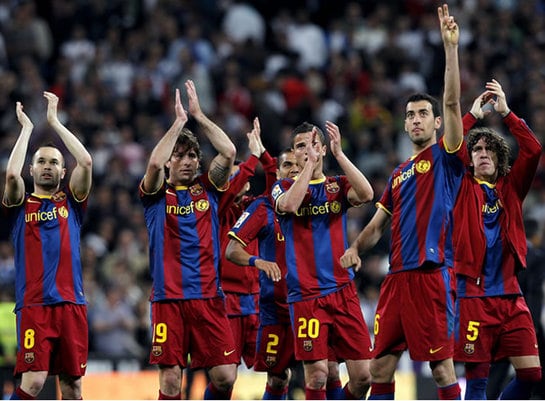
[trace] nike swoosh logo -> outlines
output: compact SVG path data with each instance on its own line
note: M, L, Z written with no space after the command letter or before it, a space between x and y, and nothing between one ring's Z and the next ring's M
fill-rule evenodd
M36 201L29 198L28 201L29 203L33 203L40 204L42 203L40 201Z
M438 352L444 348L444 346L441 346L441 347L434 349L430 348L429 351L430 354L434 354Z
M176 193L168 189L167 188L166 193L172 195L176 195Z
M224 351L224 356L228 356L235 352L235 350L230 350L232 351Z
M81 369L86 368L87 364L88 363L81 363L80 366Z

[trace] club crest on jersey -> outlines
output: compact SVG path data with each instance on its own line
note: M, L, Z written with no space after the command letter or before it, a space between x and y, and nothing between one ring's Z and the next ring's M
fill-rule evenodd
M421 160L416 163L416 171L421 174L427 173L430 169L431 165L431 162L427 160Z
M24 355L24 361L29 364L33 363L35 360L35 356L34 352L26 352Z
M475 348L473 343L466 343L464 347L464 352L469 355L473 354L475 352Z
M209 208L209 203L207 200L201 199L197 201L195 205L196 209L201 212L207 211Z
M339 192L340 188L337 182L329 182L331 183L327 183L325 186L326 191L330 193L335 193Z
M163 354L162 346L158 345L154 345L152 348L152 354L155 356L159 356Z
M197 196L203 193L203 187L199 184L195 184L189 188L191 195L196 196Z
M66 197L66 196L65 192L61 191L60 191L56 193L50 198L54 201L57 202L63 201Z
M267 355L266 360L266 364L269 368L274 367L277 363L277 357L272 355Z
M303 343L303 349L308 352L312 351L313 347L313 345L312 340L304 340Z

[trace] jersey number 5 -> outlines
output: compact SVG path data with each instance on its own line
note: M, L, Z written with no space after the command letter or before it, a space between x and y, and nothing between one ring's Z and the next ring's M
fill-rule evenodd
M466 336L467 340L471 341L475 341L478 338L480 322L470 320L468 323L467 333Z

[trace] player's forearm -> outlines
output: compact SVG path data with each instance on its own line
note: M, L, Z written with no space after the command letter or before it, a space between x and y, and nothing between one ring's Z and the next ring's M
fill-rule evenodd
M351 245L351 247L357 250L358 254L361 254L373 248L381 237L381 233L376 232L372 227L368 226L362 230L354 241Z
M234 160L236 156L236 147L225 132L217 125L212 121L203 113L200 113L195 117L200 125L204 133L216 151L226 159L229 160Z
M33 124L26 124L22 126L20 134L10 154L6 168L6 179L3 200L8 204L15 204L19 203L24 195L25 187L24 181L21 174L25 163L28 146L33 127Z
M243 247L238 241L231 239L228 244L225 253L227 259L233 263L242 266L249 266L249 260L252 255L245 251Z
M365 176L343 153L342 155L337 158L339 165L342 169L347 179L351 185L354 199L349 200L354 204L358 204L370 202L373 198L374 194L373 188Z
M20 177L25 163L30 137L32 131L32 127L22 127L20 134L13 148L7 163L6 170L6 176L8 180L14 177Z
M443 104L445 141L448 149L453 150L459 146L463 139L463 128L461 112L460 98L461 94L459 65L458 54L458 45L449 44L444 46L445 50L445 66Z
M295 213L299 208L307 192L310 181L312 177L313 169L313 163L307 162L298 178L289 189L289 190L280 197L276 208L279 213Z
M170 158L177 140L184 126L182 119L176 119L169 129L158 142L152 151L149 159L148 166L156 170L162 170L167 162Z
M90 168L92 164L92 159L90 154L84 146L74 134L69 130L57 119L50 123L53 129L55 130L66 147L75 159L78 165L82 166L84 168Z
M380 239L390 222L390 215L382 207L382 205L378 204L378 208L370 222L365 227L359 234L350 247L356 248L360 254L374 247Z
M164 176L164 168L172 153L177 140L184 126L185 122L181 119L177 118L169 129L158 142L152 151L147 165L144 179L142 185L142 189L148 193L155 192L163 184Z

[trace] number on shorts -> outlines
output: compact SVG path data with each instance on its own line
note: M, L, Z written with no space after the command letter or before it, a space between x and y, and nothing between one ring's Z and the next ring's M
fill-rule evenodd
M298 338L317 338L319 333L319 327L320 323L319 323L318 319L314 318L308 319L302 317L298 319L299 324L298 331Z
M269 354L277 354L278 352L275 348L279 343L279 336L275 334L270 333L268 336L269 341L267 343L266 352Z
M167 338L167 324L165 323L157 323L159 324L154 324L152 343L162 343L166 342Z
M35 343L35 330L31 329L27 329L24 333L24 341L23 341L25 350L26 349L30 349L34 347Z
M475 341L478 337L479 333L479 331L478 327L480 326L480 322L470 320L468 323L468 327L467 329L468 333L466 336L467 340L471 341Z

